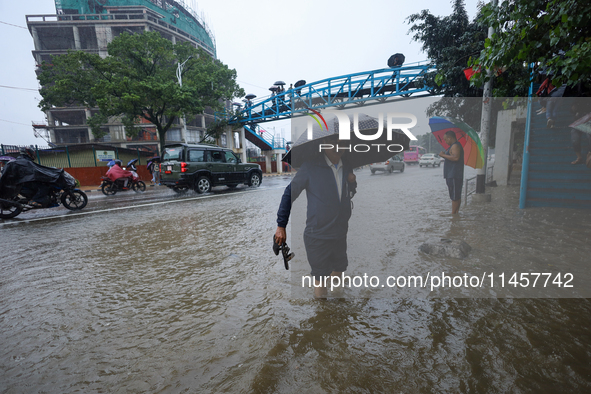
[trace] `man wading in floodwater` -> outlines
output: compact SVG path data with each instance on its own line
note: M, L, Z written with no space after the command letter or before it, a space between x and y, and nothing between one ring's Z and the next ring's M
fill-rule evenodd
M314 295L318 298L323 298L327 296L326 284L330 281L330 276L341 276L348 266L347 249L347 242L348 222L351 216L351 191L356 185L356 178L352 171L341 159L345 150L337 151L338 141L338 133L322 139L322 143L334 145L331 149L324 149L313 158L303 163L291 182L285 189L277 215L277 229L275 235L276 242L281 245L286 239L286 228L291 211L292 201L296 200L302 191L306 190L308 204L306 226L304 232L304 242L308 259L314 279Z
M450 197L452 201L452 214L458 214L461 204L461 196L464 173L464 153L462 145L457 140L455 132L450 130L444 134L444 140L450 146L447 150L439 153L439 156L445 159L443 172L448 188Z

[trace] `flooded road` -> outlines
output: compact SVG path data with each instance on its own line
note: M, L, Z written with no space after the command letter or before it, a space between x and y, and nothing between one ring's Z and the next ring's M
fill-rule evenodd
M326 300L313 300L311 290L293 293L293 271L284 271L283 262L270 251L279 201L288 177L266 178L259 189L242 188L228 193L222 188L202 197L192 194L164 204L165 197L153 199L154 205L109 211L103 198L90 199L88 215L1 225L2 249L0 287L0 389L7 393L38 392L58 393L85 392L177 393L182 392L333 393L337 392L472 393L524 393L589 392L591 388L591 304L588 299L478 298L495 296L459 288L457 298L431 298L418 294L397 297L369 289ZM576 269L587 261L591 232L588 212L571 210L517 210L518 187L490 188L493 201L489 205L467 204L458 219L451 220L451 206L440 170L413 167L402 173L370 175L368 169L357 172L359 186L350 227L350 274L370 269L379 274L423 272L433 269L479 273L489 270ZM433 237L463 239L475 249L465 260L435 258L418 252L418 245ZM372 248L380 264L358 257ZM544 297L544 293L525 293L517 296ZM121 201L120 208L138 203ZM303 255L296 254L295 270Z

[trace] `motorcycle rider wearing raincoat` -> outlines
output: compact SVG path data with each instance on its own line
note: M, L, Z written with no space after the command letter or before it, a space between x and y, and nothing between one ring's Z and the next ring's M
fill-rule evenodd
M116 160L116 164L105 174L110 180L114 182L118 179L122 179L124 184L123 185L124 188L127 188L127 183L128 185L129 180L133 178L133 174L129 171L125 170L121 167L122 162L120 160Z
M28 182L24 182L23 186L27 188L35 191L35 193L29 204L35 207L41 207L47 204L48 196L50 190L50 186L46 183L37 181L30 181ZM33 149L24 147L26 148L20 148L19 155L16 160L17 164L20 161L33 162L34 164L35 158L35 153Z

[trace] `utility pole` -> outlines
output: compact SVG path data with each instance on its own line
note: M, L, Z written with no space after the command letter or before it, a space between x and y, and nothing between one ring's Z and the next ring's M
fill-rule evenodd
M484 163L483 168L477 170L476 194L485 194L485 188L487 168L488 142L490 126L492 99L492 88L493 70L490 68L486 70L488 80L485 84L483 94L482 103L481 130L480 135L483 151L483 159ZM490 39L494 33L494 28L489 26L488 33L488 38ZM491 3L496 8L499 0L492 0Z
M193 57L194 56L189 56L185 61L181 63L177 63L177 69L176 74L178 81L179 85L182 90L182 73L185 63ZM181 142L186 143L187 141L186 136L187 132L186 121L186 117L184 113L183 116L183 128L181 131Z

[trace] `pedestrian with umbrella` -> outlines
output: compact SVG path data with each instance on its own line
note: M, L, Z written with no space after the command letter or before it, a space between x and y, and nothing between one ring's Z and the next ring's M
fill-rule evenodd
M354 138L347 142L349 149L339 139L337 118L328 125L320 115L325 124L314 125L311 140L305 131L296 141L284 160L299 169L283 194L277 216L277 227L273 241L282 246L287 238L286 229L291 211L292 204L305 189L307 198L306 226L303 234L304 244L314 283L314 297L324 299L327 295L327 281L332 284L331 277L343 275L348 266L347 243L348 223L352 213L352 198L356 190L356 177L353 173L353 168L373 162L382 160L394 154L384 149L368 155L368 152L358 153L349 148L356 143L365 141ZM367 116L359 116L358 130L370 130L374 132L378 129L378 121ZM408 148L408 138L402 134L395 133L394 142Z
M444 135L444 139L449 148L439 153L439 156L444 159L444 175L452 203L452 214L458 214L461 204L461 196L464 174L464 149L458 141L454 132L452 131L447 131Z
M152 178L151 182L154 184L160 184L160 173L158 167L158 163L160 163L160 158L159 156L155 156L151 158L150 158L148 163L147 164L147 168L151 175L152 173Z
M251 93L252 94L247 94L245 97L245 108L251 107L252 105L252 100L257 97L256 95Z
M474 168L482 168L484 164L484 158L482 146L480 140L476 131L466 124L458 120L445 117L433 117L429 119L429 125L433 134L437 140L445 149L438 154L444 159L444 175L452 204L452 214L457 214L461 205L461 196L464 174L464 164Z

